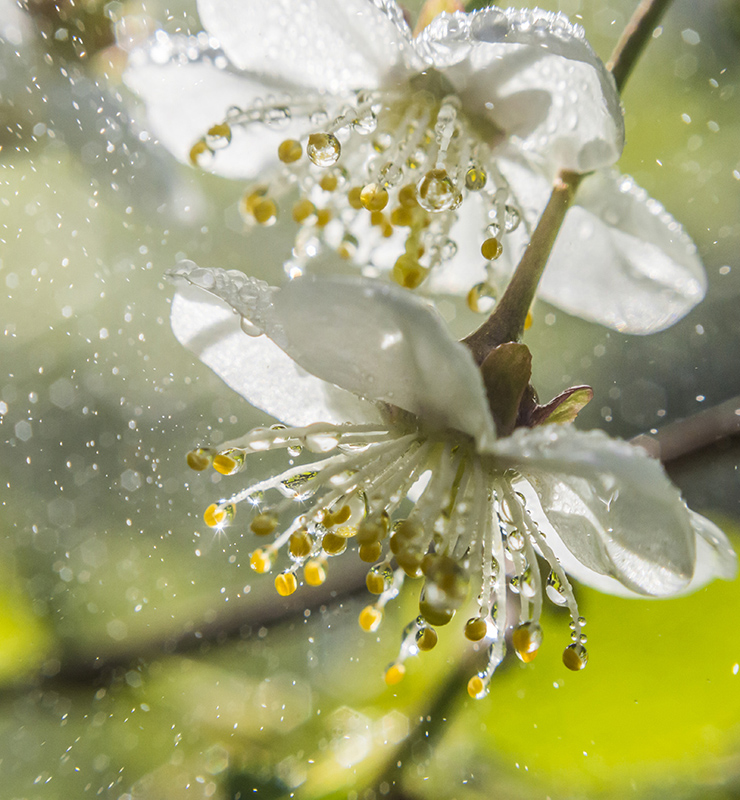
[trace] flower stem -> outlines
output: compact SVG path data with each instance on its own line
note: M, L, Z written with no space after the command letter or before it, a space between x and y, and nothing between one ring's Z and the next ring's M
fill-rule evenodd
M520 262L503 296L491 315L480 327L462 341L471 349L477 363L481 364L492 349L505 342L518 341L522 334L528 312L566 213L574 198L577 188L585 174L562 171L558 174L549 200ZM621 92L632 69L651 37L654 29L671 0L641 0L623 32L607 64L614 77L617 89Z
M583 176L573 172L563 172L558 175L549 200L519 264L503 296L488 320L479 328L463 340L473 353L476 363L481 364L492 350L500 344L518 341L523 332L526 318L540 280L566 212L571 204L578 186Z
M614 77L620 95L635 64L653 33L671 0L641 0L618 41L606 66Z

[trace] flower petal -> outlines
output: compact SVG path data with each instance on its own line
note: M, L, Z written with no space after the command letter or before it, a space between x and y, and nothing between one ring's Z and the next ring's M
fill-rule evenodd
M198 0L199 16L206 29L218 39L234 66L257 75L266 75L317 90L338 93L360 88L374 88L406 73L410 68L417 72L423 65L415 50L409 29L395 0L246 0L236 3L231 0Z
M306 373L267 336L248 336L241 328L239 315L224 301L196 285L187 282L187 272L181 269L179 278L173 275L179 289L172 300L171 323L176 338L192 351L228 385L249 402L287 424L300 426L319 421L339 423L348 422L381 421L377 407L333 385ZM269 303L269 292L265 291L266 285L255 281L255 303ZM198 274L189 276L198 281Z
M313 279L303 278L290 283L274 297L274 321L281 327L285 340L281 346L305 369L358 395L391 403L415 414L430 425L461 430L476 438L482 448L489 447L495 436L481 376L468 349L451 337L443 321L429 305L409 292L391 284L358 278Z
M558 428L546 427L532 430L520 430L496 443L495 452L510 461L517 471L536 491L541 507L563 546L547 540L572 574L603 590L610 583L598 577L611 577L636 594L654 596L671 596L691 590L697 562L697 535L711 537L713 530L699 526L659 464L641 449L611 438L599 431L580 432L568 427ZM705 557L700 565L702 582L729 574L728 549L722 550L721 541L714 548L717 555L714 561ZM569 553L584 567L584 572L563 556Z
M482 119L488 119L508 134L520 137L519 147L549 161L552 170L567 169L584 172L613 164L621 153L624 142L624 129L619 97L612 77L590 47L580 26L570 24L564 16L536 9L501 9L494 7L469 14L441 15L420 34L418 44L456 89L466 109L478 109Z
M541 296L572 314L596 321L623 332L645 334L663 330L678 321L703 298L706 290L706 277L695 247L678 222L630 178L613 172L599 172L585 179L579 188L575 206L569 210L555 245L541 285Z
M124 78L127 86L146 103L148 127L165 147L182 162L190 163L190 152L196 142L203 138L211 127L224 121L230 108L237 106L245 109L253 101L275 91L276 87L257 79L235 73L227 68L225 56L207 40L193 37L170 36L160 30L146 47L132 53ZM285 138L300 138L308 129L308 121L301 119L275 128L259 123L232 127L233 138L229 146L217 152L213 165L214 170L227 177L254 177L268 165L277 164L277 147Z

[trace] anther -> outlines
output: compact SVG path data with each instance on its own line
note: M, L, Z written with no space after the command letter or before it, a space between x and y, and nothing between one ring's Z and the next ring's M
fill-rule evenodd
M322 585L326 580L326 571L322 562L317 559L311 559L304 564L304 579L308 585L316 587Z
M282 596L288 596L294 593L297 588L297 580L295 576L292 572L283 572L276 576L274 584L277 592Z
M518 626L514 631L512 635L512 643L518 657L525 663L531 662L536 656L542 641L542 630L538 623L531 621L527 621Z
M569 670L576 671L582 670L588 664L588 654L585 647L579 643L573 643L566 648L563 653L563 663Z
M484 258L488 260L496 260L503 254L503 247L500 241L494 237L490 237L483 242L481 246L481 253Z
M250 528L255 535L262 536L266 536L271 534L276 530L278 522L278 516L273 512L267 511L259 514L251 521Z
M374 605L367 605L360 613L358 620L360 627L367 632L375 632L379 627L382 621L383 613L381 610Z
M286 139L278 146L278 157L281 162L288 164L294 163L301 158L303 151L301 143L294 139Z
M387 685L392 686L396 685L401 682L405 675L405 666L401 663L393 663L387 669L384 678Z

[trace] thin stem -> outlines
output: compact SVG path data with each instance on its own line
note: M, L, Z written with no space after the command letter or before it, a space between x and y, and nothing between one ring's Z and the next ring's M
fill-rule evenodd
M684 419L673 422L663 427L655 434L641 434L633 439L632 443L641 446L665 465L685 456L693 454L721 440L740 434L740 395L717 406L702 411Z
M526 318L540 280L566 212L573 200L577 188L583 176L573 172L562 172L556 180L551 196L521 260L495 311L483 325L463 340L472 352L477 363L481 364L494 347L506 342L517 342L523 333Z
M618 41L606 66L614 77L620 95L632 70L671 1L672 0L641 0Z
M477 363L481 364L494 347L507 342L520 340L528 312L566 213L574 198L578 186L584 175L563 171L557 177L549 201L533 233L529 244L502 298L489 318L475 331L462 341L471 349ZM642 0L630 19L606 66L613 73L617 89L621 93L627 78L650 38L658 22L671 0Z

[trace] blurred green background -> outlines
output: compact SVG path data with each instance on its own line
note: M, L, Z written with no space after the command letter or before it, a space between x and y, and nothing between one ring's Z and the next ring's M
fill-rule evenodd
M530 666L506 661L483 702L467 699L465 670L458 672L462 623L444 630L438 650L410 662L406 680L391 690L381 680L416 601L409 593L390 611L377 637L360 631L356 616L366 601L350 558L335 563L327 586L282 599L247 567L250 542L235 527L218 538L200 522L203 508L224 491L218 477L189 472L183 456L197 442L219 443L265 420L173 340L163 273L180 256L277 280L291 241L287 225L245 234L235 211L241 187L179 165L125 124L134 100L119 84L127 47L161 24L171 32L200 30L194 3L38 1L18 19L12 2L0 7L0 32L0 259L2 354L0 381L0 755L1 797L45 800L93 797L126 800L349 797L499 798L740 798L740 583L711 585L694 596L663 602L626 601L580 589L577 595L588 624L590 665L582 674L567 673L559 659L568 637L567 619L550 609L541 656ZM682 221L700 249L709 277L708 299L676 326L649 338L620 336L539 303L527 342L535 355L535 386L548 398L572 383L590 383L597 395L578 423L627 438L739 395L740 291L740 5L730 0L676 0L623 95L628 142L620 165ZM739 545L740 493L737 445L729 440L671 466L691 506L721 523ZM582 22L595 49L605 59L634 7L634 0L555 0L540 4Z

